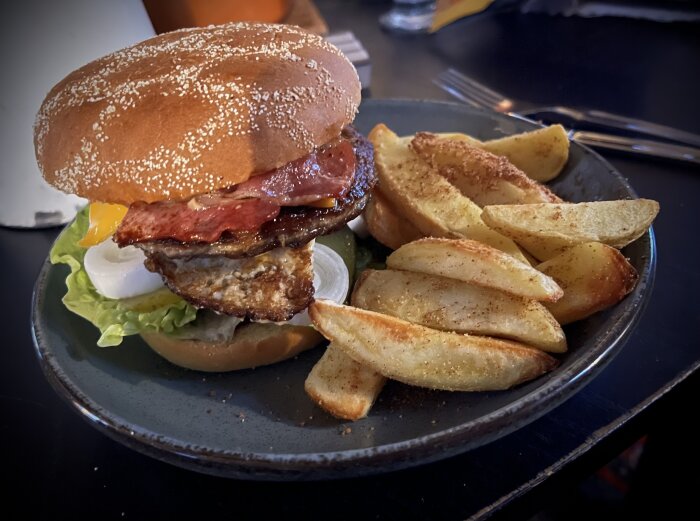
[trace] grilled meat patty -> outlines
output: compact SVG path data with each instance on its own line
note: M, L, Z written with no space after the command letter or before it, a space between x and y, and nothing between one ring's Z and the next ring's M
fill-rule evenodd
M308 306L314 295L312 256L313 240L300 248L276 248L255 257L233 259L223 256L196 257L190 259L172 258L159 254L149 255L145 265L149 270L160 273L170 289L197 307L210 309L217 312L254 320L285 321Z

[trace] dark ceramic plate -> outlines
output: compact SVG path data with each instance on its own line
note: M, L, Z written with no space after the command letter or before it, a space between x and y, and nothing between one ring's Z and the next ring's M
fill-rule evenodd
M481 393L447 393L414 388L391 382L386 388L367 419L350 424L332 418L313 405L302 390L305 377L321 353L321 348L274 366L226 374L207 374L179 369L153 354L139 338L130 337L118 348L97 348L97 332L89 323L67 311L61 303L67 267L45 264L35 287L32 322L38 356L48 380L90 423L111 437L140 452L189 469L224 476L255 479L316 479L355 476L399 469L455 455L494 440L527 424L570 397L591 379L616 355L632 330L651 291L655 265L654 236L649 232L624 251L641 275L635 291L614 308L567 328L570 351L561 357L561 366L546 376L508 391ZM440 102L370 100L363 103L356 124L364 134L381 121L402 135L420 131L462 131L480 138L492 138L531 129L534 125L505 116L474 110L461 105ZM630 186L606 161L586 148L573 144L566 171L551 185L565 199L577 201L636 197Z

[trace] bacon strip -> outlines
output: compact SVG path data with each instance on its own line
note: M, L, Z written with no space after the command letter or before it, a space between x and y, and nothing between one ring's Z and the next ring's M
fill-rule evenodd
M325 197L341 198L346 194L352 183L356 165L355 155L350 141L344 139L323 146L309 154L268 173L255 176L238 186L231 195L235 198L261 198L282 206L297 206L304 205Z
M279 214L280 206L260 199L248 199L246 200L230 200L223 204L201 207L182 202L135 203L131 205L116 233L116 242L121 244L160 239L172 239L183 242L203 242L210 243L218 240L224 231L255 231L264 223L274 218Z
M277 217L281 206L301 206L325 197L341 198L347 194L352 185L356 164L356 159L352 144L348 139L339 139L273 171L253 177L232 190L222 190L194 197L187 201L165 201L149 204L140 202L132 204L116 232L115 241L121 245L156 240L170 239L187 243L197 242L211 243L217 241L224 232L239 232L256 231L265 223Z
M236 258L254 256L278 247L300 247L315 237L329 233L341 227L347 222L361 213L370 197L371 191L377 180L374 164L373 146L366 138L350 127L346 127L343 132L344 137L351 141L356 159L356 167L351 188L345 196L337 199L335 206L331 208L295 207L283 207L277 217L265 223L255 232L229 232L213 243L185 243L173 241L144 241L136 244L149 256L158 255L174 258L212 257L221 256ZM123 246L129 243L119 243Z

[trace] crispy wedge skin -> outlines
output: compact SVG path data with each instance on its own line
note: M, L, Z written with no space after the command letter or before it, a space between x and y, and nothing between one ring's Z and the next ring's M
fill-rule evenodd
M466 134L460 133L449 133L435 133L435 135L441 138L458 140L466 143L473 146L482 147L483 142L473 137Z
M356 284L353 294L353 305L440 330L500 337L519 341L545 351L561 353L566 351L566 340L564 332L549 311L541 304L533 300L513 296L497 290L477 286L464 282L432 275L387 269L383 270L365 270Z
M331 342L322 357L314 366L306 379L304 387L306 392L316 404L337 418L354 421L366 417L369 411L387 380L384 376L350 358L343 349Z
M656 201L645 199L606 201L578 203L511 205L488 206L483 209L482 218L490 227L510 237L541 261L549 259L574 245L587 242L601 242L617 248L621 248L634 241L646 231L658 213L660 205Z
M569 140L565 129L560 125L553 125L548 127L532 131L504 137L499 139L482 142L480 146L485 150L500 156L504 156L513 164L534 180L541 182L547 182L558 176L567 162L569 153Z
M557 301L564 293L554 280L526 264L501 251L478 242L466 239L454 239L424 238L405 245L393 252L386 260L387 266L393 269L413 271L451 278L482 286L500 290L520 297L543 301Z
M444 138L457 139L497 155L505 157L514 165L532 179L541 182L546 182L555 178L560 174L567 162L569 154L569 140L566 130L559 124L531 131L507 136L502 138L485 141L481 141L465 134L453 133L438 133L437 135Z
M511 341L439 331L381 314L317 299L309 308L310 317L317 329L327 338L336 343L352 358L389 378L409 384L436 389L460 391L503 390L532 379L554 368L557 364L557 360L542 351Z
M638 277L636 270L617 249L600 243L592 242L577 245L541 264L536 268L555 279L564 290L564 295L558 302L545 304L555 318L562 324L567 324L587 317L617 303L633 290Z
M392 249L396 249L405 244L424 236L411 222L402 217L399 213L380 191L375 188L371 199L366 206L364 214L368 229L371 235L379 242Z
M476 204L462 194L409 148L410 138L400 138L384 125L380 124L371 131L369 137L375 148L375 160L382 192L399 213L411 222L426 236L458 238L469 238L483 242L525 261L524 257L513 241L494 231L484 224L480 216L481 210Z
M431 133L419 132L411 142L411 147L418 155L429 163L446 179L479 206L505 204L553 203L563 201L546 187L530 178L507 159L472 145L463 140L443 138Z

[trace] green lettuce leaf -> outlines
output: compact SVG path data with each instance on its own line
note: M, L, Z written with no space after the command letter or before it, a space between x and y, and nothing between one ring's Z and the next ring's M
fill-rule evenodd
M84 268L83 261L86 250L76 244L85 234L89 225L88 209L84 208L77 216L75 220L60 234L50 253L51 264L65 263L70 267L71 272L66 279L67 292L62 301L68 309L91 322L100 330L101 335L97 343L100 347L120 345L124 336L150 331L170 333L195 319L197 310L181 298L164 288L148 294L126 299L109 299L97 293Z

